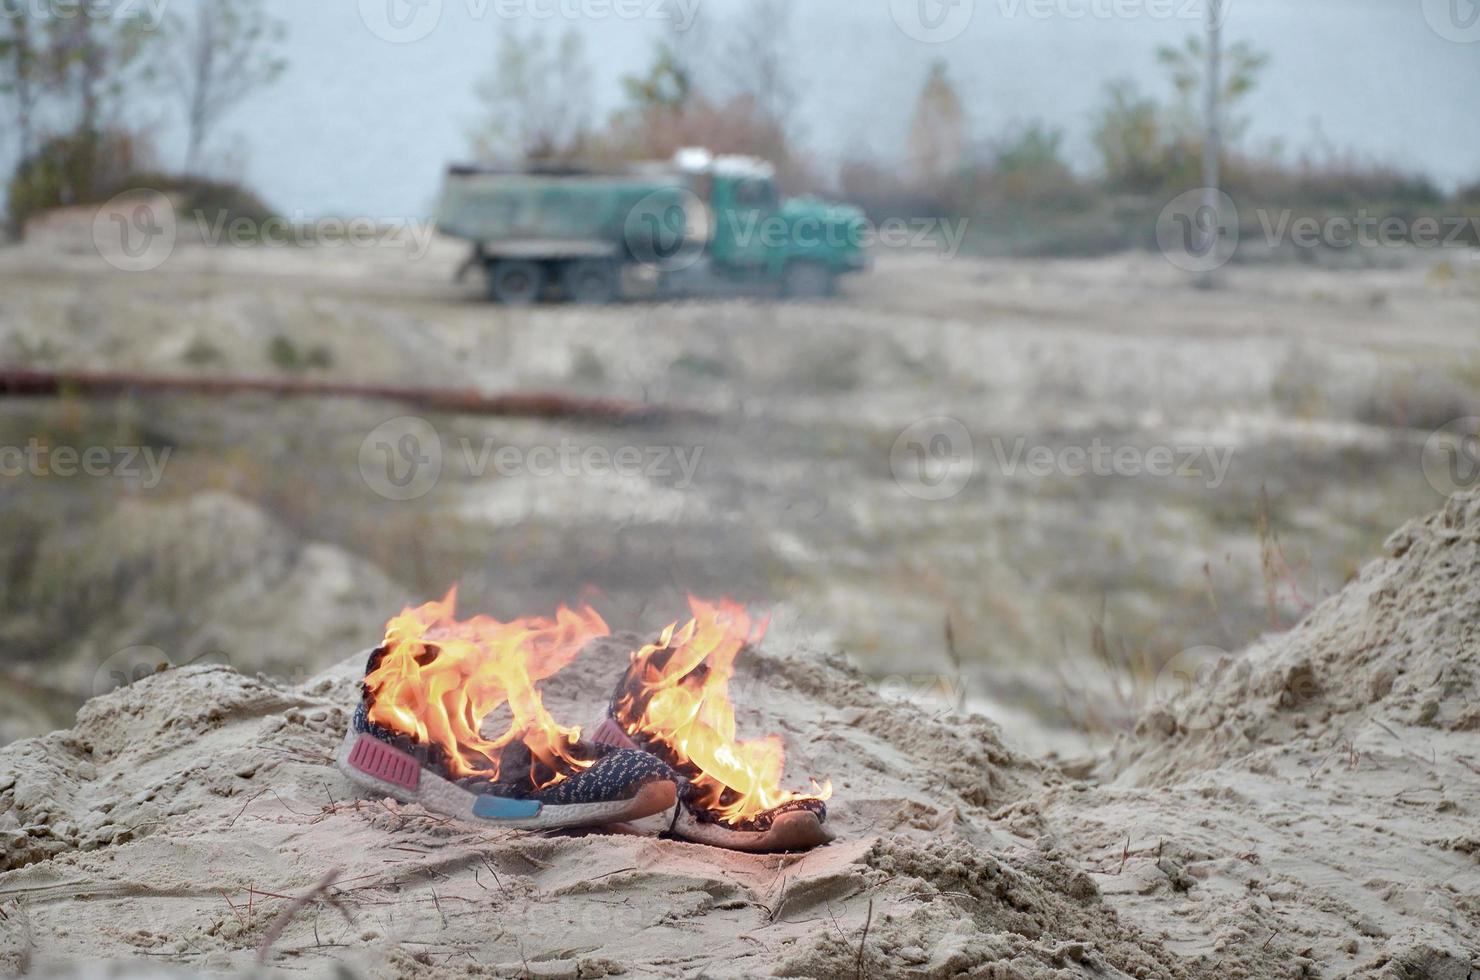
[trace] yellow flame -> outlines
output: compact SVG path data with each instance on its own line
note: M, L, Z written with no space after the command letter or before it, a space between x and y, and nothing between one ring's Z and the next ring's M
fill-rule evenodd
M580 728L561 726L548 714L534 685L564 668L590 639L610 634L607 625L595 611L584 606L574 611L562 606L554 618L522 617L506 624L482 615L461 621L455 617L456 591L454 587L444 599L405 610L387 624L383 659L365 679L370 698L369 721L416 738L420 743L440 746L455 777L479 775L494 781L516 779L523 774L500 772L504 750L518 740L530 750L529 779L537 789L548 786L591 765L577 751ZM506 704L511 717L508 730L494 739L484 738L480 730L485 719Z
M735 824L795 800L831 798L830 781L806 794L780 789L785 755L780 737L772 735L752 740L737 740L733 705L728 690L737 655L746 645L760 642L767 623L753 620L744 606L726 599L711 603L690 596L691 620L682 627L669 625L656 642L633 652L628 672L613 708L617 722L630 734L664 746L698 791L695 803L722 821Z

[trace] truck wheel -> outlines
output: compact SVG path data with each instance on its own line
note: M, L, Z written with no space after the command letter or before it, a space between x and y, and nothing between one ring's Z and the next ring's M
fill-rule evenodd
M488 290L491 300L506 305L526 305L536 302L541 296L545 283L545 272L538 263L522 260L497 260L489 263L487 270Z
M563 264L561 275L561 284L564 295L571 302L581 304L604 304L613 301L617 294L618 276L615 263L604 259L576 259Z
M836 290L836 277L828 267L820 263L808 261L796 261L788 264L784 271L782 285L782 296L791 299L814 299L833 295Z

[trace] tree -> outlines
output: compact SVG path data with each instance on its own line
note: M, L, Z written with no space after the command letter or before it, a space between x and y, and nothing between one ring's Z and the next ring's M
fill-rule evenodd
M945 62L937 60L932 66L917 101L909 132L909 164L913 181L923 185L937 184L958 172L963 162L967 143L965 113L953 84L948 77Z
M1063 161L1062 150L1064 135L1062 130L1048 125L1039 120L1034 120L1014 129L991 145L992 169L999 174L1025 175L1048 174L1056 175L1067 174L1069 169Z
M775 166L779 184L788 191L814 187L818 181L803 158L793 152L791 141L781 121L762 108L752 94L739 93L717 100L698 88L685 54L666 41L658 45L653 61L644 74L622 79L629 103L611 116L607 128L590 141L588 149L594 157L607 160L666 159L684 148L703 147L718 155L747 155L767 160Z
M99 5L75 4L65 15L60 9L45 13L38 5L5 1L0 16L0 94L10 101L23 160L29 158L50 135L63 134L80 144L96 137L109 123L113 107L125 89L147 77L137 69L151 32L145 9L112 11Z
M748 155L768 160L776 166L779 178L785 187L800 186L810 175L804 173L801 162L793 159L786 136L775 120L759 109L751 98L739 95L720 104L696 95L679 107L651 106L644 110L632 109L614 116L597 149L605 157L616 159L667 159L681 149L703 147L718 155Z
M786 48L791 29L791 17L794 6L789 0L750 0L749 5L728 28L729 42L725 56L718 62L726 68L727 76L724 81L732 97L749 97L760 112L775 120L783 130L790 131L796 102L796 95L787 68L789 60Z
M47 13L39 5L6 3L0 35L0 88L12 101L23 153L8 187L10 231L21 233L27 215L51 207L99 200L147 155L147 146L119 127L116 110L124 93L149 80L143 56L153 32L143 7L112 8L102 4L71 4L66 12L58 5Z
M117 13L95 12L83 4L68 17L52 16L40 20L40 79L44 90L54 96L69 124L63 127L82 139L94 137L112 122L111 115L123 93L132 86L149 80L149 65L142 57L153 34L143 10Z
M1093 126L1092 139L1100 155L1106 183L1115 189L1144 191L1158 188L1164 176L1167 156L1163 143L1160 108L1154 99L1142 96L1133 81L1118 80L1106 85L1106 105L1098 112Z
M1239 42L1224 52L1222 40L1223 0L1208 0L1206 41L1192 34L1180 47L1164 46L1158 50L1158 61L1169 69L1178 98L1172 122L1182 148L1200 151L1202 157L1203 211L1216 219L1202 222L1205 249L1215 245L1221 197L1222 155L1225 142L1236 142L1248 128L1249 119L1234 115L1234 107L1256 86L1258 75L1268 61L1267 55L1254 50L1247 42ZM1205 276L1201 281L1205 286L1212 281Z
M682 4L669 4L662 38L659 44L660 51L666 52L674 70L686 79L690 96L703 92L713 95L715 87L712 71L721 59L713 55L712 32L717 20L706 16L685 15L681 10ZM727 25L720 23L720 27L727 29Z
M1179 46L1161 46L1157 52L1157 61L1168 70L1177 99L1171 110L1169 120L1175 138L1190 145L1201 146L1210 120L1216 112L1218 128L1229 142L1235 142L1244 134L1249 124L1248 118L1234 114L1238 106L1257 86L1259 75L1268 62L1268 55L1255 50L1248 42L1239 42L1224 50L1212 44L1216 31L1210 31L1210 41L1191 34ZM1216 87L1215 102L1210 105L1207 99ZM1208 79L1216 73L1217 81L1210 86Z
M174 16L166 23L170 50L163 71L185 107L187 131L186 173L194 174L199 166L201 149L220 120L254 92L277 81L287 65L274 51L286 36L286 24L268 15L261 0L200 0L191 16Z
M644 74L623 76L622 85L632 110L641 113L653 110L676 112L688 104L694 93L693 81L688 68L681 61L673 46L664 40L658 45L653 62Z
M579 154L589 129L592 99L592 76L581 34L569 28L554 46L538 31L522 39L512 27L501 35L497 63L477 86L477 94L487 109L484 121L472 134L476 151L485 159L560 160Z
M12 104L21 161L30 157L35 145L35 114L42 87L41 38L27 6L21 5L0 19L0 94L8 98Z

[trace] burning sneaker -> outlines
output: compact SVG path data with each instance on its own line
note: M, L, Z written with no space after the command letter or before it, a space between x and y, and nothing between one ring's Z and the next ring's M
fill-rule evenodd
M369 656L360 704L336 758L339 769L365 789L461 819L516 829L548 829L627 822L675 807L679 777L660 760L642 752L581 742L578 729L561 727L549 716L534 685L567 665L589 639L607 634L606 624L589 607L573 612L562 607L554 620L531 617L504 624L485 616L456 620L454 589L444 600L409 609L388 623L384 644ZM482 736L483 723L496 714L509 717L507 731L493 740Z
M832 835L825 825L830 782L805 794L780 789L785 756L779 736L739 742L728 687L739 651L760 641L765 623L753 623L744 607L725 601L713 604L690 598L694 618L681 629L671 625L656 642L636 651L610 705L609 715L593 737L598 744L621 749L637 748L652 753L686 779L673 829L676 835L696 842L745 851L803 850L831 841Z

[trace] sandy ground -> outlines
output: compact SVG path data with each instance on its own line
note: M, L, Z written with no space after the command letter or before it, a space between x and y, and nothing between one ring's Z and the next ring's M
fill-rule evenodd
M1397 523L1443 501L1423 473L1424 447L1437 426L1480 411L1480 267L1470 252L1364 253L1298 265L1230 266L1218 291L1199 291L1159 256L1131 254L1089 261L984 261L890 254L832 304L717 302L504 311L478 301L476 284L450 284L462 251L440 240L424 255L391 239L374 248L205 248L182 243L159 270L128 274L101 261L86 231L61 224L22 248L0 248L0 364L393 382L603 395L711 409L713 420L631 429L425 414L441 458L440 478L416 500L389 500L365 450L401 444L379 427L408 413L396 404L153 397L8 403L0 417L0 445L131 446L173 451L161 482L23 476L0 480L0 672L0 741L66 725L79 703L154 663L222 662L300 680L338 660L350 636L401 603L438 595L456 581L473 606L512 617L598 588L616 618L652 630L671 620L685 592L738 595L774 610L779 639L842 649L895 697L957 696L1003 720L1015 746L1075 754L1129 729L1164 665L1191 648L1239 649L1338 590ZM1009 464L1014 451L1083 452L1098 443L1144 460L1159 451L1195 453L1193 471L1178 474L1037 472ZM664 473L491 471L491 452L564 448L668 455ZM921 499L915 451L968 478L947 500ZM130 526L167 530L132 545ZM117 547L58 548L95 538Z
M1480 271L1470 253L1375 255L1295 266L1234 266L1206 293L1154 255L1038 263L890 256L833 304L729 302L498 311L447 280L462 255L445 242L418 259L399 249L207 249L183 245L158 271L125 274L64 228L23 248L0 249L0 364L555 390L704 408L712 418L633 428L430 415L442 472L421 497L398 501L364 455L406 409L391 404L162 397L5 403L0 444L171 450L162 475L0 478L0 743L0 827L0 972L73 973L88 959L129 960L129 972L246 971L284 901L336 867L348 921L322 902L304 910L273 945L273 969L339 975L932 976L1466 976L1476 963L1480 743L1476 673L1480 522L1473 496L1388 537L1403 520L1446 503L1431 468L1434 429L1480 410ZM742 687L742 725L786 736L794 776L832 777L839 842L805 856L750 858L636 832L546 836L478 833L390 803L357 799L328 762L353 702L358 659L390 612L459 583L465 607L511 617L589 593L611 623L649 636L681 611L683 592L736 595L775 617ZM1084 448L1097 441L1143 456L1161 447L1230 455L1221 477L1009 472L996 447ZM479 452L563 446L703 453L689 473L480 471ZM594 649L558 678L550 699L567 722L594 721L621 661ZM955 420L969 441L946 444L959 492L933 501L897 453L904 436L931 451Z
M893 703L834 654L770 648L751 657L738 681L742 728L782 732L790 747L789 772L833 777L836 842L801 856L745 856L639 832L542 835L469 828L384 800L358 799L328 762L354 700L358 657L296 687L210 665L167 671L87 703L74 728L0 749L0 969L47 974L95 958L133 961L118 971L150 975L168 963L206 971L247 970L286 898L342 868L333 896L346 914L315 901L294 916L268 954L272 970L338 976L592 976L1233 977L1361 976L1467 978L1480 966L1480 862L1475 830L1480 804L1480 495L1465 496L1390 536L1386 554L1292 631L1229 662L1191 671L1192 683L1156 703L1112 751L1069 767L1034 760L1007 749L994 722ZM549 701L557 717L594 718L633 638L599 641L550 684Z

